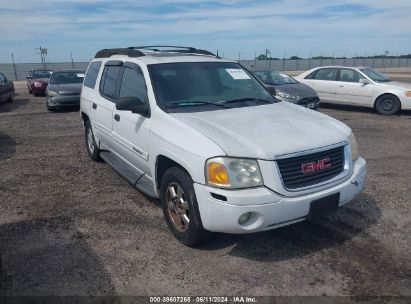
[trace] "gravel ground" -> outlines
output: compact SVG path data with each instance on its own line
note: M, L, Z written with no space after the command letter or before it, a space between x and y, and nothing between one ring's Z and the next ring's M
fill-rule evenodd
M370 110L346 107L326 107L321 111L347 123L356 133L362 154L368 161L369 178L364 192L334 215L315 222L305 222L271 231L249 235L235 235L215 234L208 243L194 249L183 246L172 237L166 226L158 201L148 199L130 186L107 165L90 161L86 153L82 126L77 110L54 113L46 112L44 97L34 97L28 94L23 82L15 85L18 93L13 104L0 104L0 295L265 295L411 295L411 211L411 112L391 117L383 117Z

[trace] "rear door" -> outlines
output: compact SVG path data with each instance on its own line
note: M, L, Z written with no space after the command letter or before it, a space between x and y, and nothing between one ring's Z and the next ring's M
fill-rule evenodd
M115 101L117 97L117 88L119 77L123 62L121 61L108 61L105 65L102 74L98 90L95 92L93 100L91 102L91 115L93 122L93 129L100 141L104 145L102 149L106 148L113 149L115 145L112 136L112 129L113 125L112 123L113 111L115 107Z
M127 161L141 172L149 173L148 159L149 155L149 132L152 118L128 111L119 111L114 108L113 113L113 137L118 143L115 148L118 153ZM118 98L127 97L138 97L142 102L149 103L146 80L140 66L134 63L130 63L126 62L120 73L120 83L118 89Z
M337 87L336 98L335 96L336 103L357 105L361 105L365 106L370 104L371 102L375 84L366 84L360 83L360 79L364 78L359 72L353 69L345 68L341 68L339 71L339 82Z
M304 82L315 90L320 97L321 101L325 102L334 103L335 101L335 97L337 89L338 81L338 68L323 68L316 70L305 78Z

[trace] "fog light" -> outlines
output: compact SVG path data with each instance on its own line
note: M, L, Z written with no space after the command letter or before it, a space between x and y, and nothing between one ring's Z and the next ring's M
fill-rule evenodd
M239 217L238 222L240 225L245 224L250 218L251 214L252 213L248 212L243 214Z

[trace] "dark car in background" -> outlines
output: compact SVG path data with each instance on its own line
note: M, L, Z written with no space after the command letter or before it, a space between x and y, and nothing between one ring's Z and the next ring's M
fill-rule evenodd
M0 73L0 102L5 102L3 101L12 102L13 100L13 98L15 94L15 90L13 82L8 80L3 73Z
M306 85L299 82L292 77L282 72L274 70L255 70L251 71L268 87L274 87L276 91L276 96L278 99L300 105L311 109L318 110L320 101L318 95L313 89Z
M50 111L67 107L79 107L80 103L80 96L82 84L84 79L85 71L79 70L64 70L60 71L57 71L52 74L49 84L46 91L47 101L47 109Z
M27 85L29 93L34 95L35 96L40 95L44 95L50 78L53 72L52 70L36 69L38 70L31 70L26 77L27 81Z

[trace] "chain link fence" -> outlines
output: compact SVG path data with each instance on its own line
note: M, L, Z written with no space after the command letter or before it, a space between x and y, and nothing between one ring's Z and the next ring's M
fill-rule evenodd
M350 59L309 59L291 60L287 59L283 60L241 60L240 63L244 66L251 69L270 69L282 71L305 71L316 67L337 65L346 66L363 66L375 68L386 68L411 67L411 60L402 58L378 58Z
M282 71L304 71L315 67L332 65L353 66L364 66L376 68L386 68L411 67L411 59L395 58L366 58L364 59L309 59L291 60L287 59L283 60L241 60L240 63L244 66L250 69L270 69ZM43 65L40 63L19 63L15 64L0 64L0 70L9 80L24 80L30 70L35 69L42 69ZM46 65L47 69L55 70L68 69L77 69L86 70L89 62L63 62L61 63L47 63Z

